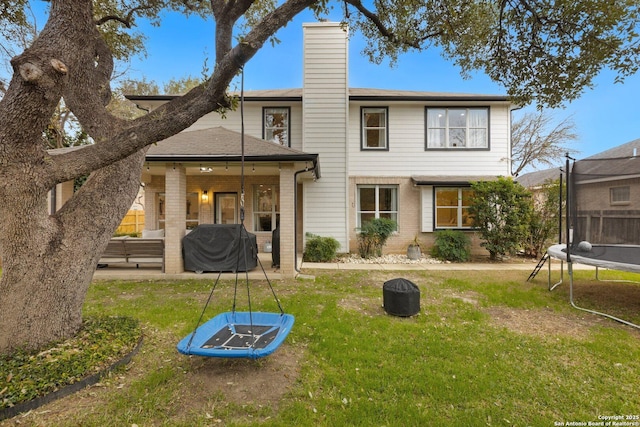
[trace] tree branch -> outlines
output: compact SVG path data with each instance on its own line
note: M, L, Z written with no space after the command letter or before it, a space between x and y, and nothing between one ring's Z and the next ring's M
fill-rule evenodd
M358 0L344 0L353 6L377 28L381 35L391 42L393 44L402 44L411 48L420 49L421 45L418 41L400 40L382 21L377 14L368 9ZM425 36L422 40L423 41L440 33L438 32L433 34Z
M103 129L104 123L109 123L109 138L101 138L96 144L63 150L49 150L50 159L56 182L60 182L92 171L120 160L148 145L163 140L187 128L204 115L221 107L228 107L229 103L226 93L229 84L248 60L260 49L264 42L300 12L315 2L315 0L289 0L270 13L248 33L241 43L226 51L216 63L214 73L208 82L193 89L181 97L176 98L150 113L131 122L127 125L122 121L117 121L111 117L110 123L102 114L98 120L106 120L102 123L95 122L90 134L106 135L107 130Z

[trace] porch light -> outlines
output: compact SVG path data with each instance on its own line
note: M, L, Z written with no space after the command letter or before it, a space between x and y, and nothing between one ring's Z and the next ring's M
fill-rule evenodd
M208 192L207 190L203 190L201 200L202 198L202 202L208 202Z
M214 170L210 167L206 167L200 166L200 172L203 173L210 173Z

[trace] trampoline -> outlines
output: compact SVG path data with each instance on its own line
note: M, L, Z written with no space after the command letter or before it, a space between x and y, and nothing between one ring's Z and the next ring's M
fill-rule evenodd
M640 330L639 325L616 317L606 313L580 307L575 302L573 296L573 264L580 264L595 267L597 281L599 268L636 273L640 273L640 204L634 194L639 185L640 164L636 156L637 148L629 143L617 148L616 156L597 155L571 163L568 155L564 172L567 178L566 205L566 227L564 241L570 244L558 244L548 247L546 256L568 263L570 303L574 308L609 318ZM560 281L551 286L551 262L549 262L549 291L562 283L564 271L561 264L561 274ZM626 282L635 283L629 280L622 280ZM559 241L563 240L560 234Z
M575 249L570 252L570 258L573 263L588 265L598 268L604 268L623 271L640 273L640 246L632 245L592 245L592 251L580 251ZM562 244L549 247L547 251L550 256L563 261L567 261L566 245Z

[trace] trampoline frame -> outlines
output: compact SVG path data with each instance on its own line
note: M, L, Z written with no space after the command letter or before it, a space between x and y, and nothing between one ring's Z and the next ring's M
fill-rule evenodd
M604 268L619 271L624 271L640 273L640 265L635 265L623 263L618 263L610 261L604 262L570 252L568 255L565 251L566 249L566 244L558 244L548 248L547 253L549 254L548 273L548 281L549 291L551 291L564 282L564 274L563 263L567 261L567 269L569 277L569 298L571 306L579 310L606 317L637 329L640 329L640 325L634 323L617 317L610 314L578 306L575 302L573 294L574 285L573 270L573 264L576 263L595 267L595 278L599 281L606 281L600 279L598 274L600 268ZM555 258L561 261L560 280L556 283L551 285L551 260ZM617 282L640 283L640 282L628 280L605 280L612 282ZM612 246L623 246L621 245L609 245Z

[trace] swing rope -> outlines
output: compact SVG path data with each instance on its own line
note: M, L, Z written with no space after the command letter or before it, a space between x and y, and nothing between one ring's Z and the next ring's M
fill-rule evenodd
M244 224L245 218L245 139L244 116L244 68L241 66L241 83L240 106L241 130L241 175L240 210L240 226L238 229L238 246L245 245L249 239L249 235ZM248 265L247 255L245 250L237 250L236 262L232 314L236 313L238 289L239 283L239 273L241 251L244 258L244 266ZM253 315L248 270L245 268L245 278L249 316L251 339L250 349L254 348L256 341L254 333ZM200 325L221 277L222 271L219 271L217 277L194 329L194 333L192 333L187 345L187 349L190 349L195 333ZM280 311L280 317L285 314L279 299L267 274L262 263L257 255L254 247L251 247L252 255L256 257L257 261ZM231 251L235 245L230 245L227 251L227 260L231 255Z

